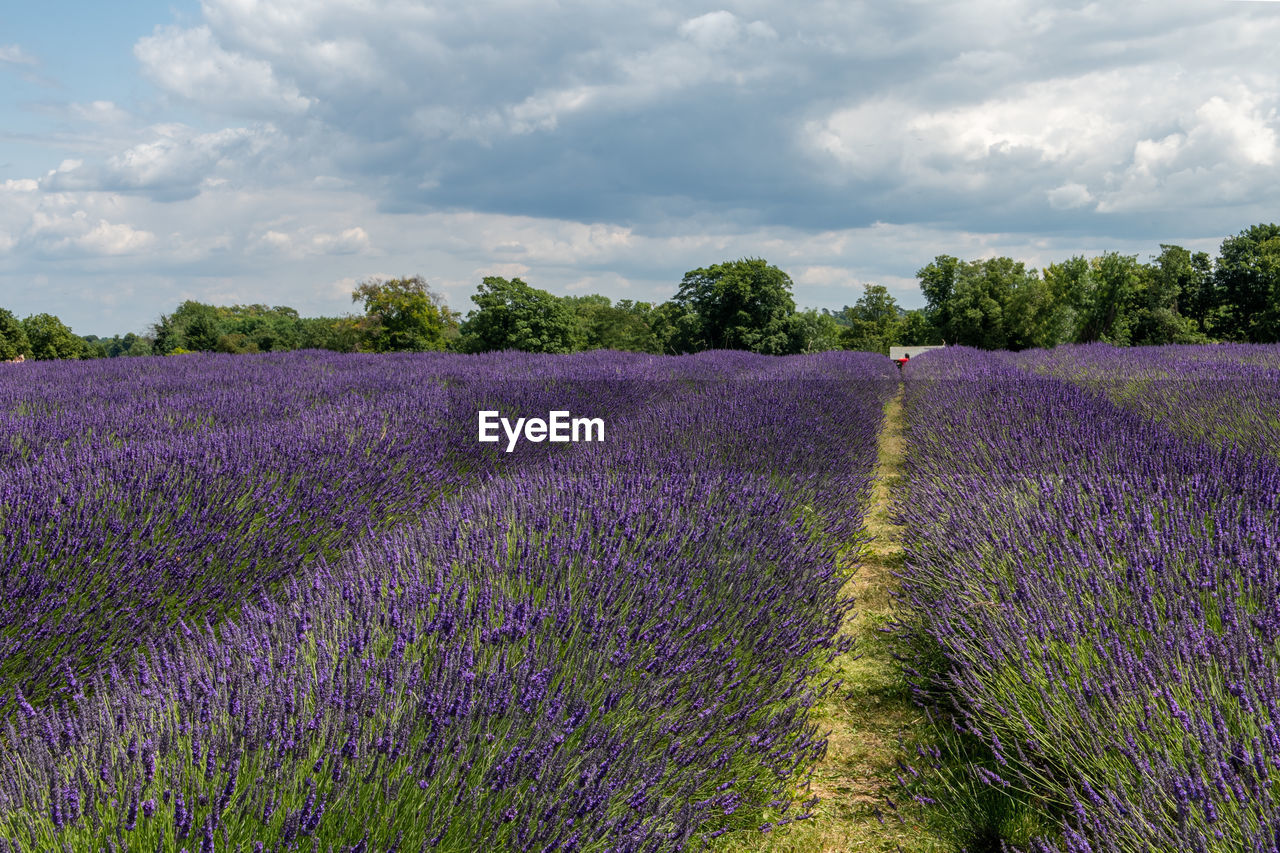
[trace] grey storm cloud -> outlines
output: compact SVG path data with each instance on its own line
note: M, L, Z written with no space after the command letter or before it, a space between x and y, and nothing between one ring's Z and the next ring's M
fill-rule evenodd
M282 303L325 313L349 309L350 284L364 275L424 272L460 307L483 274L521 275L562 293L605 286L614 297L665 299L684 270L743 254L764 255L793 273L799 302L834 307L855 301L860 281L887 283L906 305L919 304L912 273L936 254L1013 254L1035 266L1081 251L1153 251L1160 241L1211 249L1226 235L1274 217L1280 172L1280 3L1174 0L1117 3L998 0L872 2L760 0L706 4L683 0L532 3L521 0L202 0L195 19L158 26L131 45L140 73L153 87L141 101L102 91L62 108L47 147L62 164L0 185L0 288L10 282L32 308L49 309L24 282L66 275L67 312L130 311L152 318L175 297ZM25 74L34 61L22 45L3 45L0 67Z
M1277 77L1256 70L1276 66L1280 6L1198 2L1097 4L986 0L962 3L732 3L718 9L690 3L373 3L207 0L201 26L159 28L134 49L148 76L172 96L242 120L268 117L323 170L373 187L387 210L467 209L642 225L709 209L744 225L774 224L814 229L863 227L878 221L915 222L988 230L1081 228L1101 217L1133 232L1168 226L1172 207L1260 206L1277 188ZM125 182L128 164L111 173Z

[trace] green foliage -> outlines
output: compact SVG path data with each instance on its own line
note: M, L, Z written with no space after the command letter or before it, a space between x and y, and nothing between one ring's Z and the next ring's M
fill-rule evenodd
M1207 340L1197 321L1179 313L1179 303L1184 290L1202 305L1209 294L1206 255L1193 256L1178 246L1162 245L1162 253L1153 264L1140 264L1134 256L1109 253L1093 258L1076 257L1062 263L1049 265L1045 272L1051 300L1056 304L1062 321L1057 340L1084 343L1100 341L1118 345L1150 345L1203 342Z
M462 326L458 347L465 352L479 352L512 349L543 353L568 353L579 348L582 330L581 321L567 302L546 291L531 287L519 278L510 279L490 276L485 278L471 299L477 306Z
M870 351L887 355L890 347L899 344L900 309L895 299L884 285L864 284L863 294L853 306L847 306L841 313L844 327L839 336L840 346L846 349Z
M1150 284L1146 307L1152 318L1139 323L1139 340L1155 343L1202 343L1218 333L1221 317L1220 298L1215 285L1211 257L1205 252L1194 253L1177 245L1161 244L1161 252L1149 267Z
M1053 299L1052 289L1044 279L1032 274L1016 286L1009 295L1004 311L1008 349L1017 350L1035 348L1048 348L1056 345L1062 338L1065 322L1063 313Z
M1007 256L963 262L951 256L942 255L916 273L928 303L926 315L947 343L990 349L1018 348L1032 344L1027 342L1043 336L1015 326L1026 314L1036 311L1046 299L1038 286L1039 274Z
M1132 308L1141 283L1141 277L1136 257L1109 252L1090 260L1090 274L1088 280L1092 285L1080 317L1079 342L1099 341L1120 346L1130 345L1132 341Z
M923 316L937 337L930 337L919 321L913 319L909 338L898 327L902 343L954 343L989 349L1049 348L1060 343L1106 342L1115 345L1194 344L1222 338L1258 342L1280 340L1280 226L1256 226L1227 241L1216 267L1205 252L1194 253L1173 244L1161 244L1161 253L1144 265L1135 256L1109 252L1091 258L1080 256L1046 266L1042 276L1007 257L965 262L943 254L916 273L928 303Z
M22 329L28 340L32 356L39 360L70 359L81 359L89 356L89 348L85 341L77 336L55 316L45 313L28 316L22 322Z
M1218 330L1225 338L1235 341L1259 343L1280 341L1280 224L1257 224L1222 242L1215 272L1215 286L1223 311L1217 320Z
M108 354L105 342L92 335L88 336L78 336L82 345L80 358L85 359L90 359L107 358Z
M153 327L155 352L168 355L178 349L190 351L215 351L221 333L218 327L218 308L188 299L180 304L173 314L162 315Z
M897 328L898 345L906 346L939 345L944 343L940 333L929 320L925 310L913 310L903 313Z
M218 341L214 347L220 351L239 351L233 348L238 345L246 352L288 351L299 348L298 335L299 316L295 309L285 306L268 307L264 305L236 306L214 309L217 319ZM228 345L223 339L231 336L236 343Z
M789 351L795 353L813 353L841 349L842 328L830 313L821 313L814 309L809 309L792 315L789 319L791 330L789 334L791 339Z
M238 353L285 351L303 348L315 348L354 353L374 320L351 318L302 318L295 309L285 306L248 305L214 306L189 300L184 302L171 314L162 316L154 326L152 339L130 334L112 339L107 345L107 356L128 355L168 354L196 351Z
M300 318L297 325L298 345L299 349L321 349L339 352L356 352L365 333L364 329L366 322L363 318L347 317L318 317L316 318Z
M83 340L94 350L94 357L106 357L110 358L126 356L143 356L152 354L152 342L150 338L140 336L134 333L129 333L123 336L117 334L109 338L102 338L92 335L85 336Z
M925 314L930 323L944 335L950 332L951 322L951 301L961 262L956 257L948 255L939 255L928 265L917 271L916 275L927 303Z
M659 344L661 353L671 355L689 352L684 343L695 337L700 322L698 316L690 306L669 301L663 303L655 308L650 318L651 327Z
M652 316L655 309L651 303L621 300L615 305L605 296L593 294L579 297L566 297L564 301L576 316L578 326L576 337L579 348L589 350L604 349L656 353L661 352L661 342L653 331Z
M364 347L375 352L420 351L441 351L446 349L457 323L441 297L430 290L425 280L420 275L406 278L386 280L376 278L361 282L352 294L352 301L363 302L368 323L365 329Z
M0 308L0 361L9 361L20 355L27 356L32 354L30 344L23 326L10 311Z
M791 279L785 272L761 259L740 259L690 271L685 274L674 301L683 311L674 329L673 344L679 350L689 352L711 349L741 349L764 354L783 354L793 351L795 327L789 319L795 312Z
M215 349L219 352L234 354L244 354L261 352L256 343L243 333L222 334L219 338Z

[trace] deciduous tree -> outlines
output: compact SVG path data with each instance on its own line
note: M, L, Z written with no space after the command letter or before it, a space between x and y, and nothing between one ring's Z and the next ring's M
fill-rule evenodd
M544 290L533 288L519 278L509 279L493 276L485 278L471 299L477 306L462 326L459 347L466 353L510 349L544 353L565 353L574 351L579 343L579 325L574 313L564 300Z
M0 308L0 361L9 361L20 355L27 356L31 355L30 343L21 323L10 311Z
M793 339L788 319L795 311L791 279L784 271L758 258L744 258L690 271L685 274L674 302L696 318L696 323L679 330L678 346L685 351L712 349L742 349L765 354L782 354L791 350Z
M1216 286L1224 311L1220 320L1221 332L1227 339L1256 343L1280 341L1280 224L1258 224L1246 229L1236 236L1227 238L1221 245L1215 271Z
M368 321L365 346L375 352L445 350L450 337L450 326L456 326L456 321L440 296L430 290L425 280L418 275L406 278L386 280L375 278L361 282L353 292L352 301L363 303Z
M28 316L22 322L22 327L28 340L33 357L39 360L68 359L81 359L87 355L87 344L55 316L45 313Z

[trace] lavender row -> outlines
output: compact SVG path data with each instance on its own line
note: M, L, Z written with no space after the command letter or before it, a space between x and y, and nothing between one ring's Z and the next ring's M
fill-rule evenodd
M907 388L909 497L899 509L908 531L903 596L911 614L902 627L919 654L913 676L919 692L959 729L979 738L994 754L996 772L977 771L987 784L1025 792L1062 825L1062 838L1037 841L1041 850L1275 850L1280 814L1275 772L1280 765L1280 668L1275 649L1280 633L1280 466L1191 440L1067 381L1022 372L1000 356L953 347L911 362Z
M116 646L162 631L180 615L222 614L259 588L269 588L321 555L334 553L353 536L388 525L446 494L540 458L548 448L528 444L511 454L474 442L477 408L497 408L514 416L546 413L549 404L621 413L679 391L679 367L648 356L588 354L564 360L525 356L343 356L298 353L249 359L216 356L134 360L129 364L24 365L1 376L0 402L10 452L0 473L0 689L18 683L34 698L43 695L49 673L44 660L77 657L81 667ZM698 361L692 379L710 383L749 371L749 366L731 358ZM11 704L11 690L0 690L0 709Z
M1234 445L1251 454L1280 460L1280 345L1230 345L1117 348L1101 344L1026 351L1010 357L1016 365L1035 372L1067 379L1104 395L1123 406L1166 425L1185 436L1199 440Z
M0 774L0 835L16 849L230 849L459 850L482 849L676 849L771 810L785 822L805 815L791 795L825 745L807 715L825 687L812 683L845 609L835 551L859 535L883 403L894 386L883 359L859 356L769 359L724 353L677 360L588 357L522 365L533 376L520 393L530 411L564 397L556 371L571 370L583 400L610 402L610 442L530 452L523 461L418 509L415 520L294 570L277 596L261 591L231 620L183 623L85 680L61 666L53 698L41 704L18 699ZM475 389L474 399L511 399L514 377Z
M119 645L166 630L180 614L217 616L257 590L270 588L324 554L334 554L353 537L408 516L441 497L540 455L537 448L504 454L474 441L476 405L502 407L514 411L542 406L551 394L570 406L591 403L623 409L644 401L624 399L610 386L590 379L615 376L621 365L584 357L572 366L540 367L527 359L374 357L292 354L259 358L199 357L136 360L129 364L34 365L4 372L0 411L5 412L9 451L0 470L0 689L20 684L33 696L43 695L49 659L66 659L77 670ZM621 388L623 397L645 387L636 382Z

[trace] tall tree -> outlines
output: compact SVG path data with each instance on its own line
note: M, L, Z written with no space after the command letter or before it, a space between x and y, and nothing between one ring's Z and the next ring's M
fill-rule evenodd
M321 349L349 353L357 351L364 335L364 318L346 317L330 317L300 318L298 326L298 346L303 349Z
M230 352L257 352L286 351L299 348L301 318L296 310L287 306L269 307L259 304L245 306L239 305L217 308L219 331L218 350Z
M692 351L688 342L696 340L699 333L700 319L691 306L673 301L667 301L655 307L648 318L649 323L661 354L674 355Z
M178 351L216 351L221 333L217 307L192 300L186 300L171 314L161 316L153 327L155 353L166 355Z
M531 287L519 278L509 279L491 276L485 278L471 299L477 306L462 326L459 347L466 353L510 349L544 353L566 353L576 350L580 341L578 319L565 301L546 291Z
M22 326L30 345L30 349L35 359L42 360L65 359L80 359L87 356L88 345L55 316L45 313L28 316L22 322Z
M938 329L928 319L924 310L918 309L905 312L902 316L897 327L898 344L906 346L939 345L944 342Z
M351 296L353 301L363 303L369 323L367 331L366 346L374 352L445 350L448 342L450 325L457 325L440 296L430 290L425 280L419 276L387 280L374 278L359 283Z
M916 273L927 302L923 315L936 332L926 337L917 319L912 321L911 336L917 340L924 338L988 349L1017 349L1055 345L1060 339L1065 321L1053 285L1042 279L1037 271L1007 257L962 261L950 255L940 255Z
M1065 261L1050 264L1045 268L1043 276L1054 304L1060 313L1063 331L1062 340L1068 342L1082 342L1083 331L1091 308L1094 284L1089 258L1082 256L1075 256Z
M1203 285L1197 281L1201 276L1195 260L1187 250L1177 246L1161 244L1162 253L1140 268L1139 285L1133 299L1133 317L1131 325L1131 342L1135 345L1154 345L1198 343L1208 341L1196 320L1181 313L1180 306L1191 303Z
M1006 346L1013 350L1053 347L1063 340L1066 332L1064 313L1054 299L1051 287L1045 280L1037 276L1029 276L1015 286L1008 298L1004 311L1007 336Z
M0 308L0 361L9 361L20 355L26 356L31 355L30 343L22 325L11 311Z
M842 334L844 330L837 322L830 313L822 313L813 308L790 315L789 321L792 326L790 352L803 354L829 351L842 348Z
M1023 346L1038 335L1014 325L1026 318L1027 309L1044 300L1036 294L1038 273L1006 256L963 262L951 256L942 255L916 273L927 300L926 314L946 341L986 349L1002 349L1012 346ZM1014 296L1024 289L1029 291L1015 302Z
M875 351L887 355L890 347L898 343L898 327L901 310L886 286L868 283L863 285L863 294L853 306L848 306L841 312L846 326L840 333L841 347L848 349Z
M578 345L586 350L603 349L656 353L660 351L658 340L652 330L650 322L653 306L648 303L620 300L615 306L607 297L596 294L576 297L565 297L564 301L574 313L578 321Z
M1109 252L1089 260L1089 290L1079 320L1077 342L1084 343L1098 341L1119 346L1131 345L1137 295L1142 287L1142 272L1136 256Z
M690 271L685 274L674 302L696 317L695 325L683 329L677 345L686 352L713 349L739 349L768 354L784 354L794 345L788 318L795 312L791 278L784 272L760 258L744 258Z
M951 334L951 302L962 264L957 257L945 255L937 255L932 262L915 273L927 302L924 312L927 318L944 337Z
M1221 323L1221 301L1213 275L1212 258L1205 252L1192 253L1181 246L1161 243L1161 253L1153 259L1152 266L1157 290L1179 315L1195 323L1198 332L1205 336L1215 336Z
M1221 245L1215 271L1216 285L1223 309L1219 331L1230 340L1258 343L1280 341L1280 224L1258 224L1246 229L1234 237L1227 238Z

